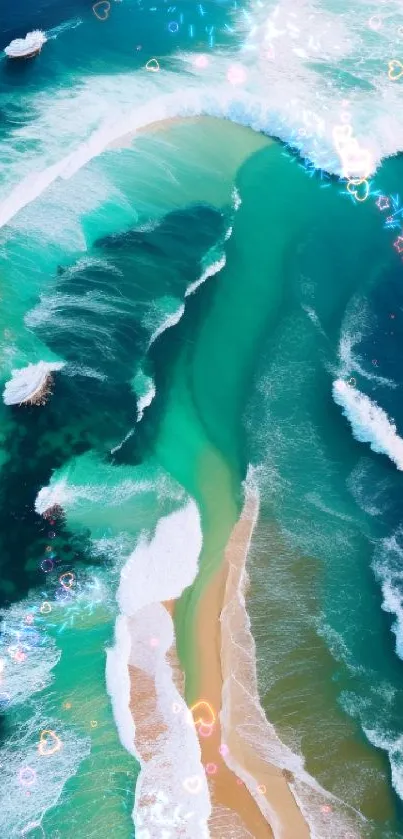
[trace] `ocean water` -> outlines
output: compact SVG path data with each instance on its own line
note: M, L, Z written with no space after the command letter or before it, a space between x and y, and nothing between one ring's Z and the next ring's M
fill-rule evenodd
M95 7L55 2L4 8L0 13L1 46L39 27L48 39L35 61L12 62L1 56L0 131L0 350L2 387L0 447L0 637L1 837L61 838L207 836L211 804L206 780L197 799L186 789L186 777L202 772L196 732L177 723L185 709L164 656L175 634L189 704L198 698L198 665L194 618L198 598L217 566L241 509L246 475L259 493L260 511L249 556L247 605L255 644L260 701L279 738L265 741L264 731L249 734L269 760L294 773L293 790L316 839L396 839L403 834L403 540L401 486L403 464L401 239L403 16L399 2L184 2L114 0ZM139 749L129 706L128 662L144 669L156 684L158 709L168 728L146 764ZM17 396L32 390L42 375L43 363L54 368L52 390L46 405L19 406ZM173 624L157 603L180 597ZM170 720L171 703L181 711Z

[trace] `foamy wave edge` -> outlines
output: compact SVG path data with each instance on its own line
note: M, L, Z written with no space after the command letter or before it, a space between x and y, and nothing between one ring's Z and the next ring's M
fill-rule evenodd
M251 517L251 527L247 542L244 547L244 560L233 597L228 596L229 586L228 582L224 608L221 615L222 635L226 627L231 637L232 646L236 647L235 659L238 663L244 652L247 661L248 675L247 687L244 679L238 680L233 661L229 658L229 669L224 666L226 640L222 641L221 653L223 672L222 708L220 714L223 743L227 743L230 735L231 709L234 699L230 680L235 680L247 700L252 700L254 715L253 724L249 714L246 728L251 738L247 739L244 732L237 728L237 733L261 757L269 763L288 773L287 784L309 828L311 839L344 839L347 835L353 839L359 839L357 824L367 821L362 814L325 790L304 768L304 759L282 743L273 726L267 719L260 702L257 683L256 647L246 606L245 595L248 582L247 563L255 528L259 517L260 499L258 476L259 468L249 465L244 487L244 507L242 515ZM281 818L261 794L254 778L229 751L224 754L224 759L228 766L245 784L272 828L275 839L286 835ZM242 617L242 625L235 642L235 626L231 624L231 617L236 609ZM334 812L329 802L338 805Z
M115 644L107 653L106 680L120 739L123 745L140 762L141 770L136 788L133 818L136 829L143 828L151 839L158 839L160 832L159 820L162 808L164 825L180 827L183 839L206 839L209 835L207 824L211 813L211 805L207 782L201 761L201 752L194 724L183 699L175 685L171 666L166 657L174 642L173 620L161 602L178 598L183 590L191 584L197 575L202 536L199 513L195 503L190 501L184 507L159 520L152 540L144 534L123 567L117 596L120 612L115 628ZM157 712L166 730L146 746L151 755L145 753L145 744L136 742L136 728L130 706L137 701L131 694L130 665L154 685Z
M229 90L227 86L219 85L215 87L200 87L179 93L167 93L156 97L144 105L135 107L112 123L105 124L93 132L87 141L56 163L49 166L40 172L30 174L12 189L8 196L0 205L0 227L4 226L22 209L38 197L58 178L68 180L91 160L117 141L157 123L178 118L205 116L227 119L236 124L247 126L256 131L288 141L292 138L294 147L312 160L314 164L335 174L341 174L339 159L335 156L331 138L323 138L319 148L316 135L301 137L297 133L299 127L297 117L285 123L284 118L257 96L246 91Z
M396 427L385 411L375 402L371 401L369 397L342 379L337 379L333 384L333 398L336 404L340 406L351 426L353 436L358 442L368 443L374 452L386 455L396 466L399 471L403 471L403 439L396 433Z

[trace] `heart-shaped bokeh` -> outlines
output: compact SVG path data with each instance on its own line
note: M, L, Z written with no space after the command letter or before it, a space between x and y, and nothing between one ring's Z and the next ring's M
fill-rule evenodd
M196 794L201 791L202 785L202 780L200 776L193 776L186 778L183 782L183 786L187 792L192 794Z
M110 10L111 6L109 0L98 0L98 2L93 5L93 11L95 15L99 20L104 21L109 17ZM98 9L102 10L99 12L96 10Z
M357 201L361 202L365 201L368 197L369 193L369 182L365 179L350 179L347 185L347 190Z
M145 67L148 71L153 72L158 72L160 68L158 61L154 58L152 58L146 63Z
M43 756L50 756L54 754L61 749L61 741L54 731L50 730L43 730L40 736L40 740L38 746L39 753Z
M394 81L400 79L403 75L403 63L396 59L394 59L388 62L388 76L390 80Z
M192 713L195 726L201 725L206 728L210 728L214 725L216 718L214 710L210 704L210 703L204 700L201 700L193 705L190 709Z

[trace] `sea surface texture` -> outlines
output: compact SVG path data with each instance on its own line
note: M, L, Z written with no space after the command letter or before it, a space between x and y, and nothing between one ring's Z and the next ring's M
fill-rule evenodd
M221 833L210 832L212 802L206 777L195 796L189 782L202 768L194 729L180 739L175 715L199 696L194 620L197 603L217 568L250 487L260 503L247 562L246 606L254 642L259 700L271 727L244 724L244 736L263 759L285 771L313 839L398 839L403 836L403 9L401 0L181 0L21 1L0 6L0 48L36 29L47 36L39 55L22 61L0 56L0 515L0 837L38 839L245 839L229 816ZM160 721L146 766L138 749L130 701L129 665L146 670L154 678ZM165 658L174 634L187 688L181 696ZM176 599L174 622L159 604ZM149 643L160 651L151 666Z

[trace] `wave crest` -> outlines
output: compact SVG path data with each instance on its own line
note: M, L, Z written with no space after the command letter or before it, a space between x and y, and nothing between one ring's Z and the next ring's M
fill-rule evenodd
M399 471L403 471L403 439L397 434L396 427L382 408L367 396L341 379L337 379L333 384L333 399L342 409L352 428L353 437L360 442L369 443L372 450L377 453L384 454L394 463Z

